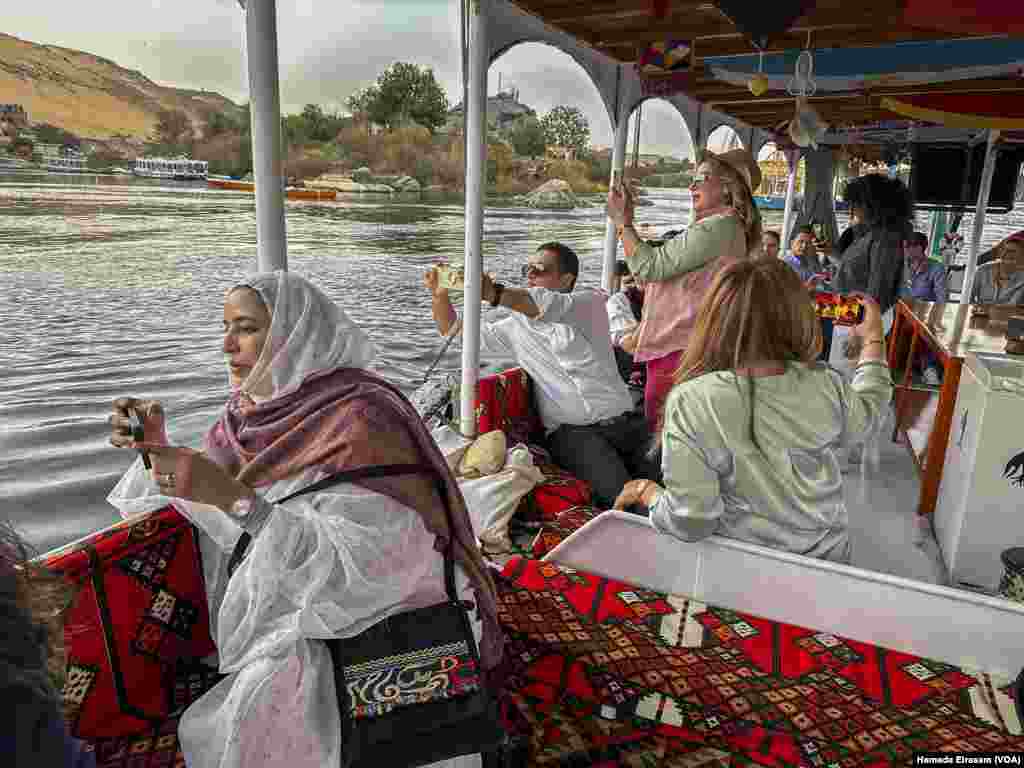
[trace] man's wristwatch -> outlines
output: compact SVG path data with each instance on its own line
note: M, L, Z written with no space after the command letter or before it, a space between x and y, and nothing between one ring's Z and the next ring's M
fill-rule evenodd
M490 302L491 307L498 307L500 303L501 297L505 287L502 283L495 282L493 285L493 289L492 298Z

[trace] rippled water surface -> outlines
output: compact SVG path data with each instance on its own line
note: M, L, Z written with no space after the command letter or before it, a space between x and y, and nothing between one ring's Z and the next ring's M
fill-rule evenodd
M173 441L196 446L227 394L220 346L221 304L224 291L254 267L256 250L255 204L252 195L188 186L162 186L144 181L43 176L0 176L0 515L10 517L39 549L49 549L111 522L116 515L104 498L133 457L106 444L110 400L121 395L160 398L168 410ZM287 210L289 268L315 281L365 328L380 347L375 369L410 391L440 347L421 274L434 260L462 257L463 211L461 202L431 203L361 198L327 203L289 202ZM487 207L484 238L485 270L513 284L520 264L541 242L564 240L581 255L581 285L598 285L604 228L603 201L595 197L571 212L533 211L497 201ZM653 205L639 209L637 219L657 232L683 225L689 218L689 194L678 190L651 193ZM1005 217L997 217L985 235L988 243L1016 227ZM460 351L449 350L439 370L457 370ZM781 216L770 212L767 223L777 223Z

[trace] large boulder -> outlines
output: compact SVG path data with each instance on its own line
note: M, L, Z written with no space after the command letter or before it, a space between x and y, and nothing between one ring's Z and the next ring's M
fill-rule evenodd
M552 179L530 192L526 197L526 205L535 208L544 208L568 210L574 208L578 205L578 201L571 187L566 181L559 179Z
M374 179L371 170L365 166L352 171L351 176L353 181L361 183L374 183Z
M407 175L403 175L392 181L387 182L396 192L421 192L421 187L419 181Z
M362 183L343 175L331 174L325 174L315 179L306 181L306 186L310 188L332 189L342 193L366 193L389 194L393 191L390 186L373 183Z

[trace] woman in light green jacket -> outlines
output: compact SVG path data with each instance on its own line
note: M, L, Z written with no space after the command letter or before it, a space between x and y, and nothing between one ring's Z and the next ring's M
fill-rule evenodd
M703 155L690 186L693 208L693 220L686 231L659 247L653 247L640 239L633 225L633 200L626 188L611 189L608 200L608 215L620 226L626 260L633 275L646 284L643 316L638 331L622 341L622 347L646 366L645 412L652 431L658 430L660 413L697 317L698 309L716 273L733 261L745 259L760 248L761 220L750 191L760 183L760 171L752 155L746 150L739 149L718 155L708 152Z
M871 432L883 417L892 389L878 304L865 296L865 320L851 332L862 341L861 355L851 382L817 360L823 339L812 299L794 271L782 261L755 260L732 265L719 273L708 295L665 408L662 447L664 488L648 480L629 481L616 501L617 510L639 503L649 508L651 523L660 531L691 542L716 534L809 556L849 563L850 549L838 450L845 444Z

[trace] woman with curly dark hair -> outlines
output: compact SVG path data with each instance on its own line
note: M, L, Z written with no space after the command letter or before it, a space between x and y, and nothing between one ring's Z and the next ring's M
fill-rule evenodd
M95 765L94 753L83 751L83 745L69 735L64 722L61 701L54 682L63 677L63 615L71 601L72 594L70 585L31 562L27 546L9 524L0 522L0 714L0 764L8 768L90 768Z
M883 314L894 306L898 298L904 263L903 243L913 232L913 203L909 190L900 180L877 174L869 174L849 181L844 191L844 200L850 205L851 225L837 243L841 262L833 285L839 293L863 292L877 300Z

